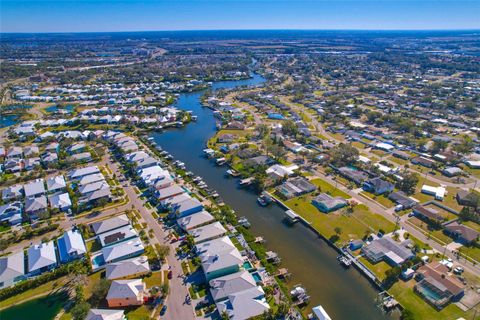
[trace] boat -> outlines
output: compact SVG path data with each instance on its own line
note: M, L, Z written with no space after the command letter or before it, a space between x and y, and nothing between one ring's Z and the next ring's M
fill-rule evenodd
M215 152L213 149L207 148L208 149L204 149L203 151L205 155L209 158L214 156Z
M263 192L262 193L257 199L257 202L262 206L267 206L271 203L272 199L271 198L267 193Z
M246 217L241 217L238 219L238 223L244 227L246 228L250 228L251 224L250 223Z
M294 290L293 288L290 292L292 299L296 305L300 305L308 303L308 302L310 298L307 294L307 292L305 288L301 285L300 286L299 284L294 286Z
M191 117L192 122L193 121L197 121L198 117L199 116L194 115L192 116Z
M341 255L342 256L338 256L337 258L342 265L346 268L349 268L352 263L352 262L348 257Z
M286 210L285 213L287 221L293 224L299 220L299 215L294 212L295 211L290 210Z
M233 177L237 177L241 174L239 173L233 169L230 169L226 171L227 174Z
M242 186L247 186L251 184L254 180L254 178L252 177L248 177L250 178L243 179L239 181L239 185Z
M226 163L226 159L224 157L216 159L216 164L220 166Z

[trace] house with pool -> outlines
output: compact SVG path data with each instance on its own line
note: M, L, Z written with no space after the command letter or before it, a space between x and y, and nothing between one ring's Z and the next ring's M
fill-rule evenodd
M81 258L86 254L87 250L80 231L76 229L72 229L64 233L62 237L58 238L57 242L59 254L60 259L61 263L65 263Z

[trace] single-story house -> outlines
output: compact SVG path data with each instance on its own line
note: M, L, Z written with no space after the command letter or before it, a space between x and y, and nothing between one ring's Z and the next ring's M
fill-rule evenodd
M427 185L423 185L421 189L421 191L422 193L434 196L436 200L438 200L442 201L444 199L446 192L447 194L446 188L441 186L437 187L435 187Z
M430 221L442 222L446 219L445 218L432 208L428 208L424 206L420 205L415 205L412 209L413 214L417 217L423 220Z
M130 306L141 305L144 303L144 299L146 295L146 286L142 279L133 279L131 280L116 280L112 281L111 285L106 297L107 303L110 308L126 306Z
M443 232L455 239L465 244L469 245L477 241L479 237L480 233L477 231L467 226L455 221L446 225Z
M141 238L134 238L126 242L122 242L112 246L103 247L102 252L105 263L117 262L126 259L138 256L144 253L144 247L140 239Z
M103 247L114 245L114 244L138 237L137 231L129 224L122 227L105 232L97 236L98 240Z
M456 195L456 199L459 205L465 206L475 208L480 205L480 194L478 193L460 189L458 191Z
M72 204L70 197L68 193L64 193L58 192L60 193L53 194L48 196L49 203L51 208L57 209L57 208L63 211L65 211L71 208Z
M290 178L281 185L277 187L277 191L281 193L285 197L288 199L294 197L311 192L316 191L317 187L304 178L299 176L300 177L296 177Z
M34 198L28 198L25 200L25 204L24 211L28 214L30 218L34 219L38 218L38 215L47 211L47 197L43 195L42 196Z
M87 315L86 320L125 320L127 319L125 315L123 310L109 309L90 309Z
M396 191L398 192L393 192L389 194L388 198L393 201L398 205L402 205L403 210L411 208L418 203L406 195L403 191Z
M58 175L58 176L51 177L47 179L47 190L50 192L55 192L66 189L67 184L66 186L66 182L63 176L62 175Z
M127 216L128 215L123 214L114 217L96 222L90 224L90 227L95 234L98 235L102 233L122 227L130 224L130 222Z
M313 205L322 212L327 213L338 210L339 209L347 205L348 203L344 198L340 197L333 197L325 193L322 193L312 199L312 205Z
M210 280L209 284L210 286L210 292L214 301L220 301L228 298L228 295L256 287L256 281L248 271L242 270L235 273L230 274Z
M368 180L368 174L362 171L354 169L347 167L342 167L338 169L338 171L341 175L347 179L352 181L359 185L363 183L367 178Z
M275 180L279 180L289 176L293 175L295 170L299 169L300 168L296 165L284 166L282 165L276 164L266 169L266 174L270 177Z
M33 181L24 185L24 189L25 195L27 198L32 197L36 197L45 194L45 184L43 179L37 179Z
M209 223L215 220L215 218L208 212L204 210L201 211L193 214L177 219L177 223L182 229L186 231L195 228Z
M194 239L194 240L196 244L200 243L218 238L226 234L227 230L223 227L221 223L217 221L217 222L193 229L186 231L195 238Z
M458 167L446 167L442 172L442 174L448 177L452 177L460 175L463 173L463 170Z
M447 267L435 261L420 267L417 271L416 280L419 282L414 286L414 291L424 298L428 302L438 309L441 309L452 301L457 301L464 295L464 285L453 276L448 273L449 271Z
M421 156L417 157L416 157L411 160L412 163L415 164L421 165L428 168L432 168L435 164L435 161L431 159Z
M391 265L395 266L399 266L406 261L411 259L415 256L413 252L401 243L399 243L387 236L373 240L370 244L362 247L362 252L372 263L376 263L383 260Z
M100 171L98 167L96 166L88 166L90 167L86 167L78 169L72 170L68 175L70 180L78 180L85 176L89 176L88 175L100 173Z

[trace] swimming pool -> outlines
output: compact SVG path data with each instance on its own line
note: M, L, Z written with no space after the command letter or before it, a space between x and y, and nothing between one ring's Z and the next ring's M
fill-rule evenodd
M99 254L99 255L92 257L91 262L92 260L92 267L94 270L97 269L105 264L105 260L104 259L103 254Z
M259 273L258 272L255 272L251 273L251 274L254 279L256 283L261 283L262 281L262 279Z
M243 265L244 269L248 271L248 270L252 270L253 268L253 266L250 261L246 260L247 261L244 261Z

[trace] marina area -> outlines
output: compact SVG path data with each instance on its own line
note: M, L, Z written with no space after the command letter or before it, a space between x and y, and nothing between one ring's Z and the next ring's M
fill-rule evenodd
M344 268L337 260L338 253L316 233L303 224L290 224L286 219L285 209L274 203L265 206L259 203L257 195L241 185L240 180L235 178L235 171L227 172L228 168L218 165L214 159L207 159L205 149L206 141L216 132L215 121L212 111L200 105L200 98L203 92L180 94L177 104L178 109L193 111L199 120L182 128L175 128L162 132L154 132L150 135L154 142L180 162L195 175L201 178L198 183L204 182L210 188L216 191L221 199L232 208L251 225L250 229L254 235L261 236L269 251L273 250L277 257L283 261L280 268L287 268L292 280L287 283L291 291L295 288L294 284L303 283L309 298L303 313L308 314L313 307L321 304L332 318L345 319L390 319L395 317L384 313L377 305L378 291L362 274L353 268ZM213 83L212 89L259 84L265 80L256 73L252 79L246 80ZM243 183L248 185L248 180ZM313 280L310 275L315 275Z

